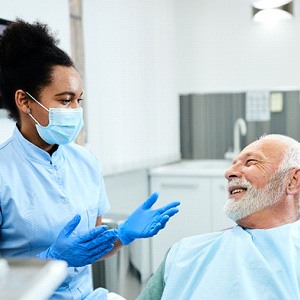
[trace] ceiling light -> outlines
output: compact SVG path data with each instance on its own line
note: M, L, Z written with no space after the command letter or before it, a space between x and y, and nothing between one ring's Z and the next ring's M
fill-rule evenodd
M293 14L293 1L289 0L253 0L252 3L253 20L257 22L270 22L284 20L292 18Z

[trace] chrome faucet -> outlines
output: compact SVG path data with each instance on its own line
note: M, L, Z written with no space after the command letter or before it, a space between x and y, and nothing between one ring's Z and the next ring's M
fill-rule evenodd
M233 160L240 152L241 151L240 146L240 136L245 136L247 132L247 129L245 120L241 118L239 118L235 121L234 128L234 144L233 151L227 151L224 156L227 159Z

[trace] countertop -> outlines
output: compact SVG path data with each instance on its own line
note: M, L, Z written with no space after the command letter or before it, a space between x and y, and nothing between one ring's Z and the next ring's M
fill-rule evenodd
M182 160L178 162L150 169L149 172L150 176L182 176L186 177L203 176L223 176L226 171L231 165L231 161L224 159L217 159L213 160Z

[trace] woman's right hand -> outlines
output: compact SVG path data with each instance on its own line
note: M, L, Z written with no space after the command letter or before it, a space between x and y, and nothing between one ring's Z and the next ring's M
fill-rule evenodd
M118 237L118 231L115 229L110 229L106 226L97 226L87 233L79 235L71 235L74 230L78 225L81 219L80 215L76 215L62 230L59 235L54 244L49 247L48 249L37 255L37 258L46 259L52 259L63 260L67 262L69 267L81 267L92 263L100 258L112 250L114 246L114 242Z

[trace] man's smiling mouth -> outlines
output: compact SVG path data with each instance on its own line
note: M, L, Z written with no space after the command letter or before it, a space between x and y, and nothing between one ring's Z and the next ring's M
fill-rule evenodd
M229 194L232 195L243 192L247 191L247 188L241 187L233 187L229 188Z

